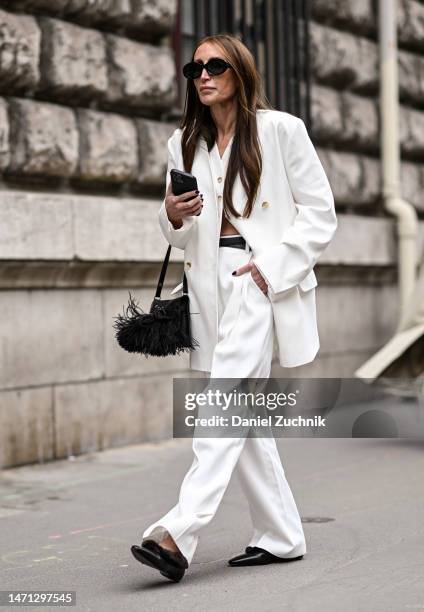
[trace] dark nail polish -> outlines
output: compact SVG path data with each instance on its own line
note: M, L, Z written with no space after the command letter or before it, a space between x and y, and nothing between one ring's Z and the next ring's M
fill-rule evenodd
M234 271L233 270L232 275L236 275L236 271Z
M195 190L195 193L198 194L199 194L199 190Z

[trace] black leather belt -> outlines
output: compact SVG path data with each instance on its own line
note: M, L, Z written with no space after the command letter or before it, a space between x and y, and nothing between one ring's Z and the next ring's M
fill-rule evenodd
M226 236L222 236L220 237L219 246L225 246L243 249L246 249L246 241L242 236L234 235L230 235ZM251 250L250 248L249 246L249 250Z

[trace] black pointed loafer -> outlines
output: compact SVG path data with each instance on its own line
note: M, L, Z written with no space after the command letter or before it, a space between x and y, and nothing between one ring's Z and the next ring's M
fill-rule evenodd
M257 547L252 547L248 546L245 550L245 552L232 558L228 561L229 566L238 567L257 565L263 565L272 563L287 562L303 559L303 555L295 557L279 557L270 553L264 549Z
M131 545L131 551L133 555L138 561L155 569L159 570L162 575L175 582L179 582L184 575L185 571L188 567L188 563L185 557L179 552L174 552L163 547L153 540L145 540L140 546L136 545Z

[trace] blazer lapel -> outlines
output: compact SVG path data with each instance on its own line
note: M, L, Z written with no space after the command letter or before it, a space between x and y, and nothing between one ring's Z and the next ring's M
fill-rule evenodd
M213 189L214 183L214 173L211 164L211 159L212 149L209 153L206 139L202 136L200 136L198 142L198 155L201 161L205 163L209 167L211 184ZM243 211L246 199L246 195L239 176L237 174L233 189L233 204L236 210L241 213ZM219 206L217 206L218 218L219 221ZM228 150L224 153L227 154Z

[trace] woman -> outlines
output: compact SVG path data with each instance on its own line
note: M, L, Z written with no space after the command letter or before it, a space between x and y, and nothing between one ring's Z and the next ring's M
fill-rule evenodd
M270 377L275 327L279 348L279 361L282 366L292 367L313 361L319 347L314 289L317 284L313 266L331 239L337 226L333 196L326 176L302 120L288 113L273 110L266 101L252 55L238 38L228 35L205 37L197 44L192 59L182 70L188 81L186 105L181 125L167 142L169 151L166 196L159 212L160 226L169 243L184 250L184 262L190 294L192 331L200 346L190 354L190 368L207 372L211 380L232 377L239 379ZM306 553L306 545L300 517L273 437L201 438L193 436L194 460L183 481L178 502L170 511L144 531L141 546L131 546L132 553L141 562L157 569L170 580L179 581L192 561L201 528L213 518L235 469L248 500L254 531L246 551L230 560L231 567L299 560ZM173 167L196 175L200 193L192 192L179 196L173 196L169 172Z

